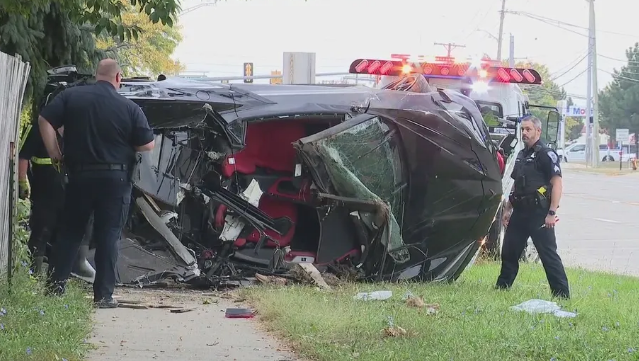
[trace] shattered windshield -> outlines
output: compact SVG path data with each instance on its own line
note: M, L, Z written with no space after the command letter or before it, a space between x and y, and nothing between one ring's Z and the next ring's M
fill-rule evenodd
M333 184L340 195L360 199L378 202L383 202L389 206L391 212L389 252L392 257L398 262L403 262L407 260L408 254L403 247L401 232L404 204L404 180L398 144L400 143L397 132L379 119L375 117L335 135L316 142L317 150L325 163ZM387 235L384 235L382 241L386 241Z

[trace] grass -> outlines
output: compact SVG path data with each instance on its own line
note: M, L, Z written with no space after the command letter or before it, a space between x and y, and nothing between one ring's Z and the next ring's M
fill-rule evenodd
M622 166L622 170L619 170L619 161L615 162L600 162L598 168L586 167L585 162L577 162L563 163L564 169L569 169L572 171L592 173L602 174L611 176L626 175L635 173L639 172L639 171L633 171L631 163L627 162L623 162Z
M25 259L26 253L24 245L29 233L21 227L17 227L15 252L19 261L14 273L11 288L7 287L6 279L0 278L0 361L59 361L64 360L73 361L82 360L90 345L84 340L91 331L92 325L91 319L92 307L91 301L85 298L86 293L78 282L71 282L64 297L45 297L43 289L43 281L29 275L27 264L19 259ZM28 212L28 202L20 202L18 206L19 216L22 222Z
M499 265L492 263L480 263L465 272L457 282L450 284L361 284L347 285L330 293L319 291L312 287L252 288L245 291L245 295L258 309L266 325L293 344L304 356L323 361L356 360L376 361L387 360L518 360L584 361L589 360L639 360L639 279L574 269L567 269L573 300L558 302L563 309L578 312L577 318L558 318L552 315L510 311L509 307L531 299L549 299L549 291L543 270L539 265L523 264L512 291L497 291L492 288L499 271ZM426 303L438 303L441 307L439 313L430 315L423 309L409 307L400 299L408 291L423 297ZM393 297L385 301L357 301L352 298L356 293L376 290L393 290ZM407 336L385 337L380 330L388 326L388 317L408 332Z

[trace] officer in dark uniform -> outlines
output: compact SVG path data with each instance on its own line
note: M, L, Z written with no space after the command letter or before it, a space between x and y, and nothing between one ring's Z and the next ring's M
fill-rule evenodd
M529 237L532 239L544 268L553 297L570 298L568 282L562 262L557 252L557 245L554 229L557 211L562 192L562 176L559 159L555 151L548 147L540 140L541 132L541 121L532 115L521 120L522 138L526 148L519 152L513 172L511 176L515 181L514 189L504 212L503 220L507 227L503 243L501 272L498 278L496 288L511 288L519 269L519 260Z
M31 128L19 153L19 172L20 198L25 199L30 196L31 206L31 211L29 223L31 230L28 246L32 259L31 270L37 274L41 272L48 244L53 245L63 209L64 193L64 176L54 168L43 143L37 126ZM89 243L91 239L91 230L89 227L86 231L73 267L73 272L76 276L92 283L96 272L86 259L89 249ZM29 162L31 165L29 173Z
M95 262L96 275L93 287L96 306L102 308L117 308L117 303L112 297L115 285L118 248L117 244L130 207L132 187L131 177L137 151L149 151L154 147L153 133L144 114L138 105L118 93L122 77L120 67L114 59L104 59L97 65L96 84L69 88L57 95L52 102L41 111L38 122L44 143L52 161L63 165L68 174L68 182L66 186L63 225L53 252L52 273L47 286L48 294L63 294L73 261L76 256L90 213L94 212L94 236L96 244ZM64 126L64 161L56 139L56 130Z

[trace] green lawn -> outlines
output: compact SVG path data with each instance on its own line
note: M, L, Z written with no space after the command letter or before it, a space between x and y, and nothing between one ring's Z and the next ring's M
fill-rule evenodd
M484 263L473 266L454 284L361 284L349 285L330 293L303 286L277 288L257 287L245 291L246 296L255 305L267 326L292 343L304 356L326 361L351 360L375 361L380 360L501 360L606 361L639 360L639 279L581 270L567 270L573 298L569 301L559 302L565 310L579 312L576 318L558 318L552 315L532 315L522 312L510 311L509 307L534 298L549 299L549 291L543 270L540 265L522 265L519 276L512 291L499 291L492 289L499 270L498 264ZM437 303L441 306L440 313L428 315L425 308L409 308L401 298L407 291L422 297L427 304ZM385 301L357 301L352 298L358 291L393 290L393 297ZM381 332L387 326L389 317L408 332L406 336L388 337Z
M0 290L0 361L19 361L26 360L43 361L80 360L89 347L85 340L91 330L92 303L84 297L86 293L76 283L71 284L66 295L62 297L45 297L41 282L29 277L25 270L14 276L12 291L10 293L4 279Z
M85 340L92 328L91 316L93 311L91 300L85 298L86 292L78 282L70 282L65 297L44 297L43 282L29 276L27 264L19 261L14 277L11 289L7 286L7 280L0 276L0 361L59 361L63 360L74 361L80 360L89 347ZM19 259L27 259L26 242L29 234L22 226L16 227L14 254ZM21 224L28 216L28 202L20 201L18 205L18 217Z

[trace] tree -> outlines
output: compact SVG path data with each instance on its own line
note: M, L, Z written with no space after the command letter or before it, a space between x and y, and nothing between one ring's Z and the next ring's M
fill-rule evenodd
M73 63L82 71L92 72L97 62L106 54L95 46L94 34L108 33L121 39L129 39L139 37L139 28L125 28L121 23L121 15L125 8L121 0L60 0L52 2L41 0L0 0L0 51L13 55L17 54L30 63L32 68L24 97L38 104L47 78L46 72L49 68ZM177 0L130 0L133 5L139 4L153 23L161 22L169 26L173 26L173 19L180 10Z
M635 43L633 47L628 48L626 52L627 64L619 69L613 71L613 79L611 83L607 85L605 89L599 93L599 114L601 117L601 126L608 129L610 136L614 139L616 129L629 129L630 133L639 134L639 43ZM635 135L635 146L639 140Z
M130 0L122 0L125 9L121 16L121 23L126 28L140 28L140 35L136 38L122 39L118 36L104 34L97 39L97 48L117 58L126 76L136 76L164 74L177 74L185 68L179 63L175 61L170 57L181 40L180 27L175 23L173 27L159 23L153 23L149 17L140 11L140 5L133 6Z
M521 87L523 92L528 95L530 104L535 105L550 106L554 107L557 105L557 101L566 99L566 93L564 89L559 87L553 80L550 74L548 67L544 64L532 62L519 62L515 64L515 68L527 68L536 70L540 75L542 79L542 85L522 85ZM504 66L508 66L505 62Z

